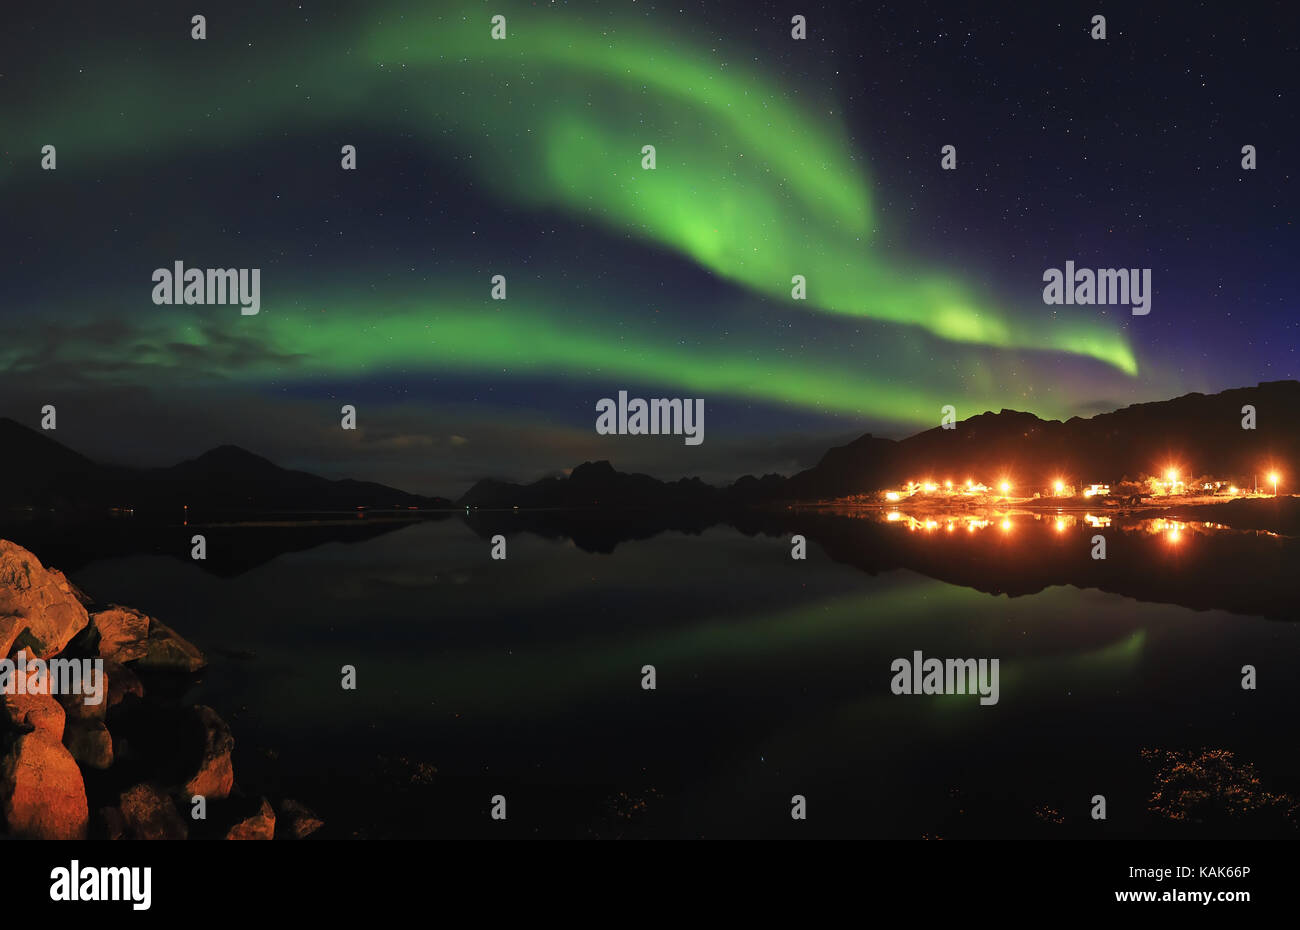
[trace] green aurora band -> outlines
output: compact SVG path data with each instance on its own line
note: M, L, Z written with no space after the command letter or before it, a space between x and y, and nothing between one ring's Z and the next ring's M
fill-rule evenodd
M15 114L11 147L57 143L62 167L93 158L154 160L176 150L251 142L268 131L341 126L416 130L436 149L470 153L469 169L498 198L540 209L558 209L689 257L718 276L781 304L918 327L945 340L1000 349L1054 351L1092 357L1135 375L1138 361L1123 334L1096 321L996 311L949 275L904 271L897 257L874 252L867 246L875 221L862 167L840 123L804 94L796 98L752 64L724 67L713 53L651 31L634 18L605 28L530 10L513 15L507 5L510 38L494 42L482 7L459 14L384 15L378 27L316 35L271 68L257 58L237 74L210 72L178 53L166 69L111 73L69 82L44 106ZM564 372L595 365L631 377L670 378L689 388L759 397L778 403L907 418L945 402L939 395L863 375L862 366L818 367L756 358L752 346L692 353L665 339L629 343L626 329L608 337L548 325L540 307L485 314L480 300L459 306L441 294L352 308L327 297L330 314L307 325L291 311L260 316L271 342L336 370L361 372L391 363ZM791 277L807 278L807 302L791 301ZM641 170L644 144L657 147L658 169ZM966 403L995 410L1001 390ZM224 101L215 119L211 100Z
M160 389L202 383L332 382L341 375L358 377L400 370L580 378L602 385L670 382L700 395L746 397L773 405L853 416L870 415L909 426L932 421L954 392L920 378L901 383L833 356L813 361L788 356L774 348L748 344L741 350L723 340L686 344L669 334L628 324L612 334L574 318L574 309L523 298L491 303L485 295L429 298L350 293L340 288L293 301L297 305L243 318L229 308L197 317L163 306L149 321L136 324L127 343L106 343L95 325L66 329L42 353L30 354L23 346L0 346L0 370L19 376L39 365L65 361L87 367L103 383L144 381ZM976 380L961 396L964 409L997 409L999 388ZM1039 406L1046 416L1060 414L1046 398ZM244 333L236 340L228 323L233 318ZM197 358L208 359L204 370L193 367ZM226 354L231 346L242 350L236 359ZM978 371L977 360L966 359L966 367ZM568 311L565 327L555 324ZM913 348L918 365L923 349Z

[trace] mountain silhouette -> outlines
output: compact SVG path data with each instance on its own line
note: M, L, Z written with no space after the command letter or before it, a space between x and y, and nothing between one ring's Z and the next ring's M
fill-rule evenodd
M526 485L485 477L455 501L461 508L697 511L710 512L783 501L809 501L871 493L910 481L1011 482L1020 493L1048 487L1058 478L1076 487L1093 483L1111 484L1177 469L1189 482L1202 475L1234 481L1245 488L1277 468L1293 483L1300 460L1300 430L1292 419L1300 404L1300 381L1288 380L1131 406L1088 418L1045 420L1023 411L987 412L898 441L868 434L826 452L815 466L789 477L747 475L723 488L693 478L664 481L648 475L620 472L609 461L585 462L563 476L549 476ZM102 511L114 507L144 511L187 506L194 510L267 512L369 508L447 508L453 504L447 498L419 496L371 482L329 479L283 467L235 445L224 445L167 468L143 469L101 465L10 419L0 421L0 506ZM1254 429L1242 427L1253 416Z
M480 480L457 501L460 506L581 509L605 507L621 507L633 504L639 507L651 507L662 504L681 506L705 506L717 503L721 498L719 489L696 478L665 482L647 475L619 472L607 461L582 463L566 477L547 477L526 486L490 479Z
M1276 467L1293 479L1300 464L1300 431L1292 417L1300 405L1300 381L1272 381L1209 395L1193 393L1166 401L1138 404L1088 418L1046 421L1030 413L1005 409L973 416L947 429L940 426L899 441L867 435L827 451L815 466L792 476L745 476L723 489L692 478L671 482L616 471L608 462L583 463L566 478L550 477L524 485L489 479L482 480L457 501L460 506L491 508L727 508L772 501L806 501L872 493L910 481L1010 482L1020 491L1050 487L1058 478L1076 487L1097 483L1110 484L1177 469L1188 481L1202 475L1234 481L1248 488L1257 475L1262 487L1267 472ZM1254 429L1243 429L1244 408L1254 408Z
M1202 475L1228 479L1247 487L1257 473L1262 484L1266 472L1275 467L1294 476L1300 460L1300 434L1292 415L1300 401L1300 381L1274 381L1209 395L1193 393L1166 401L1139 404L1091 417L1056 421L1013 410L983 413L955 424L955 429L934 428L897 442L866 437L828 452L815 467L793 477L784 492L797 499L821 498L868 492L913 481L978 481L991 485L1005 479L1019 489L1047 488L1058 478L1077 487L1094 483L1110 484L1176 469L1187 481ZM1253 408L1255 429L1243 429L1244 408Z
M295 511L367 508L448 508L452 502L445 498L420 496L375 483L348 479L332 480L301 471L285 469L262 457L234 445L222 445L197 457L166 468L143 469L98 464L41 433L8 419L0 419L0 506L99 512L115 507L146 514L158 511L174 512L187 507L195 514L207 511Z

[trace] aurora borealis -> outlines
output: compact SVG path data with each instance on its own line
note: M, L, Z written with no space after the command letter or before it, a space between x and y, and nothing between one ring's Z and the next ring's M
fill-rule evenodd
M1059 418L1172 395L1295 375L1294 315L1283 317L1296 275L1281 259L1295 235L1276 154L1267 178L1242 177L1233 155L1244 140L1275 153L1283 144L1267 93L1246 102L1216 82L1223 136L1187 147L1187 111L1157 121L1125 84L1115 46L1160 38L1152 21L1127 22L1106 50L1070 51L1054 80L1089 92L1064 99L1027 81L1043 64L1029 52L988 63L1018 25L995 17L938 25L922 10L869 15L809 8L810 39L791 40L786 9L753 3L694 13L644 4L304 4L293 10L210 11L207 40L191 40L189 17L160 5L66 22L33 12L5 38L0 193L8 209L0 378L5 414L28 422L44 402L59 404L61 441L115 461L169 462L230 441L294 466L453 494L484 473L525 480L595 457L667 477L794 470L828 443L872 430L897 436L934 425L946 403L963 417L1005 406ZM689 458L679 444L600 439L591 428L595 400L621 388L708 399L711 439ZM1041 270L1072 259L1154 269L1154 313L1140 321L1118 308L1043 306ZM151 305L149 270L179 260L191 265L261 268L262 310ZM1266 66L1212 54L1201 70L1270 81ZM337 435L339 404L362 410L359 435ZM940 171L939 147L957 146L958 170ZM340 170L342 145L357 146L357 171ZM507 39L490 38L492 14L507 16ZM489 299L494 274L507 277L507 300ZM40 151L55 144L58 169L41 171ZM791 299L792 275L807 278L807 300ZM642 146L655 145L656 169L642 170Z
M1245 902L1276 872L1240 841L1295 838L1300 827L1300 751L1287 728L1300 697L1294 581L1300 566L1300 260L1294 188L1300 5L842 0L245 0L73 3L11 5L0 20L0 634L48 667L0 702L0 839L168 840L136 868L156 869L157 910L192 915L199 873L203 904L284 898L329 909L429 897L430 868L385 840L844 839L908 844L881 887L920 914L936 892L1006 911L1177 898ZM40 901L78 900L59 870L95 859L62 846L17 857ZM266 861L225 882L206 860L255 839ZM96 670L94 687L64 686L55 666ZM1259 874L1191 876L1194 860ZM1189 840L1227 856L1179 857ZM1155 840L1155 862L1122 845Z

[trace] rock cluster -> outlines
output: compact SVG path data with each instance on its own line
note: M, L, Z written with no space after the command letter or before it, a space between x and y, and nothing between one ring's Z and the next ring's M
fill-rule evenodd
M291 799L281 800L277 811L266 798L245 798L235 782L232 755L235 742L228 726L212 707L184 704L167 697L207 664L201 651L160 621L129 607L95 604L59 571L44 567L33 553L11 542L0 539L0 658L63 659L101 661L105 683L100 703L88 703L81 694L51 694L49 688L18 688L13 681L0 689L0 832L14 838L63 839L306 838L323 824L311 811Z

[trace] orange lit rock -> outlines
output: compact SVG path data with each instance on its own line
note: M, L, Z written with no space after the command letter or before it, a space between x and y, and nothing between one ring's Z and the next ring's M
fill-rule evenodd
M134 663L137 668L148 670L194 672L206 666L206 660L201 651L157 619L149 618L149 631L146 646L146 654Z
M226 840L272 840L275 834L276 816L268 801L263 797L259 810L253 815L241 821L230 828L226 835Z
M107 706L107 689L101 680L98 703L88 703L82 693L61 694L56 699L63 709L65 715L62 742L80 766L103 770L111 766L114 758L113 743L105 722Z
M65 711L56 699L46 694L13 694L0 696L0 720L10 727L20 730L31 728L47 733L53 740L58 741L62 739L65 727Z
M324 826L324 822L313 812L305 806L291 799L284 799L279 806L278 834L281 838L301 840Z
M88 817L87 800L81 774L72 756L64 746L47 732L37 730L18 736L0 763L0 804L10 834L22 838L45 839L84 839L86 834Z
M171 798L151 784L143 783L131 788L120 796L119 806L122 821L125 825L126 835L136 840L166 840L187 839L188 829Z
M132 608L110 605L107 609L90 614L90 620L99 635L98 653L101 657L119 662L127 662L145 658L148 653L148 641L151 619L145 614Z
M209 707L196 704L195 709L202 730L202 750L197 769L184 785L183 792L188 797L201 795L209 799L223 799L229 796L234 784L233 768L231 758L234 742L229 728L216 712Z
M75 635L89 624L89 616L62 572L45 568L31 552L7 540L0 540L0 656L8 656L20 637L30 652L43 659L47 659L59 653Z

